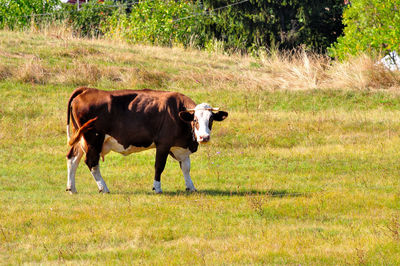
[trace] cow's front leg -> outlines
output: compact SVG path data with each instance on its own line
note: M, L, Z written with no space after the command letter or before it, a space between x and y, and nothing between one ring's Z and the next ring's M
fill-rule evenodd
M158 146L156 149L155 171L154 183L153 184L153 189L157 194L162 193L161 185L160 178L161 180L161 175L165 167L166 162L169 152L169 147Z
M185 179L186 191L190 191L193 192L197 191L196 188L195 188L190 176L190 167L191 165L190 158L188 155L184 160L180 161L180 166Z

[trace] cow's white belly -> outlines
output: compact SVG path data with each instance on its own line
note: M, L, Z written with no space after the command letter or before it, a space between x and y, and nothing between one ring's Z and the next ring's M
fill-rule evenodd
M178 147L173 147L169 150L174 154L175 157L178 161L182 161L189 157L191 153L190 149Z
M126 148L122 145L114 138L108 135L106 135L104 141L101 154L104 157L108 152L113 151L119 153L125 156L130 154L133 153L139 152L153 148L155 148L155 144L153 142L150 146L146 147L138 147L130 145L130 146Z

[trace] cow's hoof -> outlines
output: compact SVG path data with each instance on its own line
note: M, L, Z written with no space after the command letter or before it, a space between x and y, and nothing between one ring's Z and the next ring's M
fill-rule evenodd
M99 189L99 193L108 194L111 192L108 190L103 189Z
M68 188L67 187L66 192L69 192L71 194L77 194L77 190L75 189Z
M153 190L154 190L156 194L158 194L162 193L161 184L161 182L159 181L154 180L153 186Z
M154 186L152 189L155 193L156 194L162 194L162 190L161 189L157 190Z
M193 188L186 188L186 191L189 192L197 192L197 189Z

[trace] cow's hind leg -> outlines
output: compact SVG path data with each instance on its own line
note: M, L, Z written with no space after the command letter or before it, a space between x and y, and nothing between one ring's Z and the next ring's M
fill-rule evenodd
M99 192L100 193L108 193L110 192L104 180L101 175L99 165L96 166L91 168L91 173L95 180L98 186Z
M72 194L77 193L75 182L75 177L78 166L83 155L83 151L79 145L75 145L73 146L72 146L68 154L67 155L67 163L68 173L67 186L66 191L68 191Z
M87 145L87 149L85 162L89 169L97 184L100 193L109 193L109 190L104 180L101 175L99 166L100 154L104 140L104 135L94 134L88 132L85 136L85 138Z

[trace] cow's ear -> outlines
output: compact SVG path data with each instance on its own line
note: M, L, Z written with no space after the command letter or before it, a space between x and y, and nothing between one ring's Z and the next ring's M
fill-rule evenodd
M180 113L179 111L179 116L182 120L186 122L190 122L194 120L194 113L192 113L188 111L181 111Z
M228 117L228 113L224 111L220 111L218 112L213 114L213 119L216 121L222 121Z

